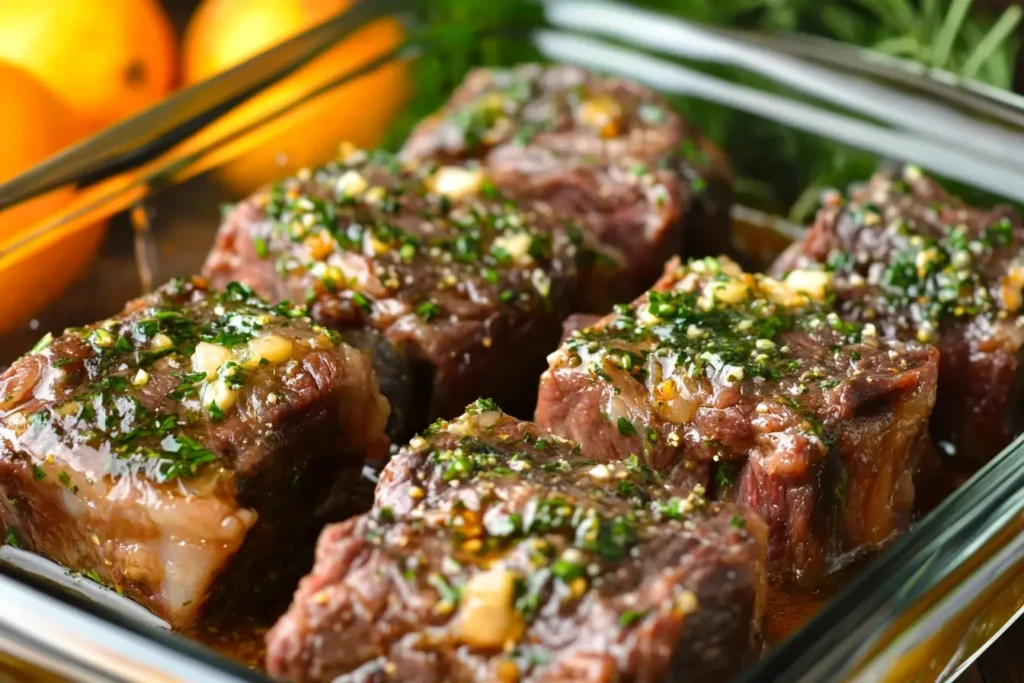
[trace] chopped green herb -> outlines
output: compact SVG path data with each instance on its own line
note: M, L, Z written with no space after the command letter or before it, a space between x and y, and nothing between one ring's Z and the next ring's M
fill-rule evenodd
M551 567L553 574L564 582L568 583L574 580L585 576L585 568L582 564L562 559L558 559Z
M478 398L474 403L467 407L466 412L471 415L487 412L496 412L500 410L494 400L490 398Z
M62 485L69 491L76 493L78 489L77 486L73 487L72 488L70 475L65 471L62 470L59 474L58 478Z
M416 314L426 322L429 322L436 318L440 313L440 308L433 301L425 301L416 308Z
M367 313L372 312L372 307L370 302L365 295L359 292L352 292L352 301L362 310Z
M639 177L646 175L650 172L648 166L641 164L633 164L629 170L632 175Z
M256 257L258 258L265 259L270 254L270 250L267 244L267 240L262 237L252 237L252 244L253 248L256 252Z
M441 597L442 601L454 606L458 604L461 598L461 591L456 587L452 586L442 574L436 573L431 573L427 579L428 583L436 589Z
M628 610L621 614L618 622L620 626L627 627L642 619L646 613L638 611Z
M720 464L716 470L716 484L721 488L728 488L732 483L732 477L730 472L724 464Z
M195 373L177 374L173 375L181 381L168 395L172 400L179 401L197 397L201 384L206 378L206 372L193 372Z
M29 353L38 353L49 347L52 343L54 338L52 333L48 332L42 338L41 337L31 349Z

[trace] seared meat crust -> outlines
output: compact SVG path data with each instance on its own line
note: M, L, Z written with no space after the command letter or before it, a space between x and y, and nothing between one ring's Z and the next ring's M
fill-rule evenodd
M388 444L383 432L389 411L367 358L306 318L292 305L269 306L239 284L216 292L197 279L172 281L154 294L131 302L115 318L45 339L0 377L0 520L11 543L49 557L123 593L179 627L278 585L290 567L282 558L299 556L313 542L317 509L328 502L334 485L357 481L364 458L386 455Z
M885 337L934 343L940 351L939 393L932 419L933 436L945 451L965 458L988 459L1004 448L1021 429L1022 349L1024 345L1024 318L1020 315L1024 282L1024 223L1018 213L1006 205L990 210L971 207L913 167L881 170L867 183L853 187L846 197L831 192L804 241L792 247L774 266L775 273L797 268L819 267L832 272L839 313L845 319L873 323Z
M508 195L519 201L540 200L560 212L575 218L600 255L576 309L581 311L606 314L613 304L639 295L657 279L663 262L684 248L691 255L715 254L730 251L728 212L732 185L730 165L720 151L673 110L670 104L654 91L624 79L599 75L573 66L528 64L509 69L479 69L470 73L445 106L415 129L400 154L408 162L462 163L471 158L481 161L489 178Z
M385 339L397 353L375 353L381 362L375 365L403 423L392 425L391 433L407 437L437 417L457 415L467 403L486 393L515 406L531 372L541 373L544 356L558 344L560 326L578 285L579 232L541 203L519 208L500 195L479 170L469 166L403 170L391 155L350 150L344 161L338 161L301 178L290 179L241 203L226 220L204 270L216 282L240 280L271 299L307 300L312 317L365 349L367 330L375 344ZM394 363L396 355L407 360L407 367Z
M706 503L698 491L677 498L655 473L636 461L606 465L588 459L577 446L500 413L491 401L480 401L456 421L438 423L390 462L381 480L373 513L330 528L322 536L313 573L303 580L292 607L268 635L268 666L271 674L288 681L648 681L659 681L670 666L685 670L696 680L721 680L736 672L756 650L764 596L764 529L758 518L730 505Z
M920 344L882 341L872 329L841 321L829 308L825 274L796 272L785 281L744 273L728 259L706 259L685 264L669 263L664 276L649 293L592 326L572 334L550 361L541 383L536 418L545 429L582 443L589 456L613 463L637 455L681 490L703 486L713 498L740 502L759 514L769 525L769 566L773 571L813 579L828 571L853 551L880 544L907 527L912 509L915 472L932 450L925 427L934 401L938 356L933 348Z

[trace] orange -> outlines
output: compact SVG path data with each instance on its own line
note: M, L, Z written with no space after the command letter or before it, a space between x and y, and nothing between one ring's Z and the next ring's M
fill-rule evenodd
M245 154L217 170L220 177L235 194L243 194L276 177L330 160L336 154L339 142L348 141L362 148L377 145L410 91L407 68L400 64L391 64L333 90L268 124L239 144ZM324 21L349 7L353 0L204 0L196 11L184 35L184 80L189 84L202 81ZM341 75L347 68L357 67L401 44L403 33L399 22L384 18L366 26L271 89L229 115L199 137L199 142L226 130L234 130L247 125Z
M172 90L176 72L176 49L174 32L158 0L2 0L0 4L0 59L21 65L65 99L91 132L138 112L156 103Z
M9 330L22 323L62 293L84 270L93 256L104 234L103 225L92 225L56 241L52 234L11 252L12 245L66 207L75 194L71 188L62 188L0 212L0 306L0 332ZM40 82L22 69L0 62L0 91L5 95L0 111L0 184L58 152L81 136L81 127L70 108Z
M0 62L0 92L4 93L4 102L0 109L0 182L5 182L58 152L76 140L81 129L69 107L41 83L22 69ZM34 199L0 213L0 247L21 231L67 204L73 193L68 187Z

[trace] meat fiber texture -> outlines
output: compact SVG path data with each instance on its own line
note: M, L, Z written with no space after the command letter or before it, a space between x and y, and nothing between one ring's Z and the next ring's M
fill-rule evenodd
M614 303L640 295L658 278L663 262L684 248L691 255L717 254L730 250L728 209L731 200L732 174L724 155L696 129L685 122L663 97L645 87L620 78L601 76L573 66L528 64L509 69L479 69L471 72L446 105L416 128L400 153L407 162L463 163L470 158L481 161L490 180L516 200L540 199L578 222L599 255L588 286L583 289L576 310L606 314Z
M271 307L240 285L216 292L197 279L172 281L149 296L130 302L122 313L108 320L47 337L0 376L0 519L9 543L46 556L124 594L178 627L277 591L288 584L289 561L310 550L320 527L313 525L316 514L339 482L357 482L364 458L383 455L389 446L383 432L389 410L366 357L288 305Z
M204 270L217 284L238 279L273 300L308 301L312 317L365 349L368 344L349 335L370 335L379 341L376 368L401 420L390 431L403 441L438 417L453 417L480 395L493 395L505 405L532 404L533 392L523 380L542 371L546 354L558 344L561 322L568 312L579 282L580 234L540 202L520 208L506 200L473 166L419 167L414 171L403 170L395 157L385 153L348 150L340 161L278 184L238 205L225 221ZM396 371L395 357L407 360L408 369ZM383 353L388 344L398 353Z
M938 400L932 416L933 437L945 452L966 458L988 459L1004 448L1021 429L1021 368L1024 325L1021 310L1024 281L1024 226L1020 215L1006 205L989 210L973 207L945 191L916 167L885 168L865 183L853 186L845 197L836 191L829 194L804 240L782 255L772 270L779 273L795 268L821 268L831 274L841 317L874 325L883 336L936 344L940 352Z
M353 681L481 682L506 681L655 682L672 670L694 681L727 680L757 652L765 594L764 527L756 517L730 504L707 503L697 490L678 498L659 476L637 461L599 464L575 445L501 413L492 402L481 400L455 421L437 423L394 458L382 475L373 512L327 529L321 538L314 571L302 581L292 606L268 635L267 669L279 679L300 682Z
M914 342L887 341L854 323L842 322L828 306L827 280L822 273L796 271L783 281L743 272L730 260L708 258L687 263L671 262L654 290L590 327L574 332L549 359L550 366L541 379L536 418L541 427L581 443L588 456L610 463L637 457L681 491L703 487L709 498L736 501L760 515L769 527L769 568L774 573L811 584L861 550L878 546L907 528L911 517L918 466L932 452L926 424L935 399L938 355L934 348Z

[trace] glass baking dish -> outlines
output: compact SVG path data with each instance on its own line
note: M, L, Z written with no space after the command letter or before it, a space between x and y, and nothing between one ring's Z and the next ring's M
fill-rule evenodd
M811 160L841 154L866 176L879 161L890 159L916 163L978 201L1024 202L1024 163L1016 152L1024 141L1024 99L820 39L761 35L705 27L617 4L587 0L554 0L535 6L535 17L510 24L506 5L496 5L491 16L468 17L461 38L479 42L479 56L490 64L529 58L570 62L640 80L664 92L729 153L738 176L733 238L736 248L754 266L764 266L801 232L798 224L780 217L788 212L798 219L817 181ZM469 65L445 64L445 43L453 35L418 29L413 1L363 0L350 11L210 81L182 92L159 106L76 147L0 187L0 208L67 183L80 186L74 205L25 232L24 238L0 251L0 267L25 258L41 240L68 236L113 216L109 236L85 279L26 326L0 338L0 361L10 362L43 334L111 315L130 297L170 277L194 272L201 264L219 221L219 204L229 198L207 172L259 144L260 130L282 116L391 61L405 60L416 75L434 74L438 87L450 89ZM773 620L766 657L742 677L745 681L950 681L1024 610L1024 440L1019 439L978 472L950 474L960 485L888 550L864 564L831 593L813 596L776 595L771 606L786 618ZM0 681L261 681L260 672L189 638L166 631L112 593L11 552L0 553ZM378 55L355 72L335 73L330 83L304 92L258 121L197 141L203 129L367 22L395 12L408 22L408 41L398 49ZM410 107L430 101L430 84L421 80ZM750 138L734 134L749 125Z

